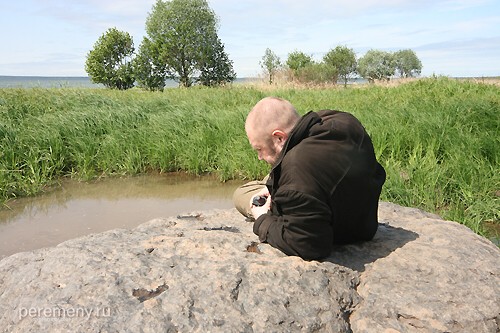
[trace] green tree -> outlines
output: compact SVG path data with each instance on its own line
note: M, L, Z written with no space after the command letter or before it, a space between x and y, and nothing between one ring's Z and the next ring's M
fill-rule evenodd
M212 47L205 48L205 53L201 61L199 81L202 85L209 86L213 86L222 85L234 81L236 77L236 74L233 69L232 62L224 51L224 46L218 37L217 40L210 44Z
M312 57L300 51L296 51L289 53L288 56L286 63L287 67L293 70L294 71L296 71L307 66L312 64L314 62L313 61Z
M134 51L133 39L128 33L120 31L115 28L109 28L103 35L99 37L92 50L88 53L85 65L85 69L93 83L100 83L109 88L113 88L123 90L133 87L135 81L133 69L131 61Z
M159 50L156 44L152 43L150 39L144 37L139 49L138 55L134 58L133 63L134 72L139 86L148 90L154 91L157 90L162 91L165 87L167 72L165 63L161 61L162 58Z
M208 64L216 61L205 57L215 56L227 60L227 56L224 52L222 43L216 44L219 40L217 36L217 18L214 12L209 6L206 0L175 0L167 1L157 0L146 22L146 32L150 41L158 50L159 59L165 66L165 79L169 78L177 81L182 86L189 87L196 81L196 77L202 75L202 69L206 70ZM225 68L232 67L232 63L227 63Z
M271 49L267 48L263 57L260 63L261 67L264 71L265 75L268 76L269 80L269 84L272 84L274 77L276 73L281 67L281 61L280 59Z
M332 67L328 66L323 62L314 62L306 66L298 69L296 73L296 77L298 81L304 83L308 83L323 84L331 82L332 78L336 79L336 75L335 71Z
M357 65L356 57L355 52L351 49L345 46L337 46L336 48L329 51L323 58L324 63L328 66L333 68L338 78L341 78L344 83L344 86L346 86L349 79L356 73Z
M393 58L394 56L394 63L396 71L399 72L400 77L406 78L410 77L414 77L420 75L422 68L422 64L413 50L409 49L404 49L406 50L401 50L394 53Z
M359 59L358 64L358 72L362 77L366 79L370 82L377 80L389 80L390 77L394 75L395 71L395 67L393 58L393 54L388 52L377 50L372 49L367 52L363 57Z

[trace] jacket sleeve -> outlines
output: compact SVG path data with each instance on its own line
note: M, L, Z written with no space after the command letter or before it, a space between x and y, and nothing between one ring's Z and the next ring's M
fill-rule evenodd
M332 249L332 236L331 215L330 208L322 201L312 195L301 192L279 188L273 199L273 204L280 208L281 212L277 215L270 212L261 216L255 221L253 229L255 234L259 236L260 241L269 243L270 245L279 249L287 255L292 255L299 256L307 260L318 259L329 255Z

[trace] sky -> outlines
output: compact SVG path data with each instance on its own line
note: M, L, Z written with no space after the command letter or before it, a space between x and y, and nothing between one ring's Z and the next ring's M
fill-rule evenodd
M238 77L254 77L263 73L260 63L267 47L272 50L284 63L292 51L301 51L320 61L328 51L340 45L353 49L359 59L370 49L393 52L404 49L413 49L422 63L422 76L441 75L459 77L500 76L500 0L248 0L208 0L209 5L219 18L218 35L224 45ZM85 67L86 56L100 36L112 27L128 33L134 38L134 46L138 49L145 34L145 22L156 0L0 0L0 29L2 36L0 43L0 75L19 76L86 76Z

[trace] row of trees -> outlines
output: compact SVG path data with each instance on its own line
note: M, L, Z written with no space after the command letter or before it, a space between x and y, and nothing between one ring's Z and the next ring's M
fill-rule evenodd
M376 80L389 80L390 78L398 75L405 78L419 76L423 66L414 51L410 49L402 50L393 53L374 49L370 50L362 57L357 59L354 51L346 46L339 46L327 52L321 62L314 61L312 57L300 51L295 51L289 54L284 65L281 60L273 51L267 48L260 64L271 84L276 74L280 71L287 70L291 79L301 82L308 82L323 83L328 82L335 83L340 80L346 85L349 80L358 75L372 82Z
M196 83L208 86L221 85L234 81L236 77L232 62L225 51L224 46L217 34L218 26L217 16L205 0L157 0L146 20L146 34L136 54L133 41L129 33L112 28L107 31L101 36L87 55L85 68L92 81L111 88L128 89L136 84L149 90L163 90L168 79L176 81L182 86L188 87ZM314 61L311 56L299 51L290 52L285 65L270 49L266 49L261 64L271 84L277 72L286 68L293 80L321 83L343 81L345 85L354 76L359 75L371 81L387 79L398 74L402 77L412 77L420 74L422 65L413 50L403 50L393 53L376 50L371 50L358 60L353 50L343 46L338 46L326 54L320 62Z
M224 46L217 34L218 19L206 0L175 0L167 1L157 0L146 22L146 33L136 55L132 37L128 33L112 28L107 31L98 39L93 48L87 55L85 69L91 79L95 83L100 83L110 88L125 89L133 87L136 81L139 86L150 90L163 90L167 79L175 80L182 86L188 87L196 83L209 86L219 85L234 81L236 77L233 67L233 63L224 50Z

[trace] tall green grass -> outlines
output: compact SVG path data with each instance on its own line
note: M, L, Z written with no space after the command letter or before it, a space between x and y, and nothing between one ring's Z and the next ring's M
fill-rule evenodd
M151 171L184 171L195 174L215 173L222 179L252 179L264 176L269 167L258 161L248 144L243 128L246 114L257 101L270 94L289 99L300 112L329 108L351 112L361 120L372 137L377 155L387 172L388 178L382 194L382 199L435 212L446 218L464 223L478 233L484 233L484 222L499 223L500 179L499 165L500 145L499 128L500 90L497 86L464 82L443 78L429 78L393 87L369 86L361 88L335 89L265 88L242 86L218 88L169 89L162 93L137 90L121 91L98 89L0 89L0 203L14 197L36 194L61 177L68 176L84 180L105 176L144 173Z

